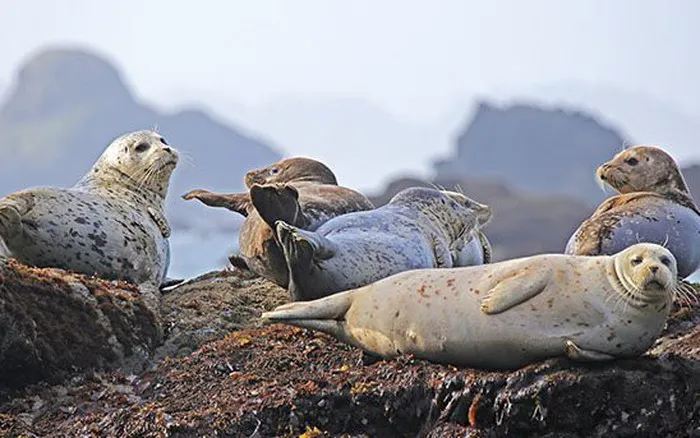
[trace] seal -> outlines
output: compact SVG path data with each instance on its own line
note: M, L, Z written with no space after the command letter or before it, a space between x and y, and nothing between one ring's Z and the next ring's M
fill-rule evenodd
M700 267L700 211L692 198L680 169L671 156L660 148L649 146L637 146L625 150L596 170L596 177L620 193L605 200L588 219L584 221L572 235L566 245L565 253L579 255L607 255L614 254L635 243L644 242L661 244L669 249L677 259L679 275L684 278L690 275Z
M448 268L454 266L455 260L466 260L465 241L478 225L477 215L469 206L472 202L466 196L453 192L443 192L433 188L413 187L399 192L386 205L370 211L350 213L333 218L322 225L314 232L303 230L279 220L276 227L277 239L281 244L290 273L289 290L292 301L304 301L318 298L345 290L362 286L402 271L423 268Z
M514 369L536 361L564 355L575 361L601 361L638 356L647 350L661 333L676 293L680 292L675 259L671 252L657 244L636 244L613 256L576 256L560 254L546 254L463 268L415 270L401 273L366 286L313 301L287 304L261 315L268 324L277 322L320 331L374 355L388 359L407 353L433 362L488 369Z
M324 163L305 157L291 157L262 168L249 171L244 178L248 193L230 194L221 194L199 189L188 192L181 197L186 200L196 199L208 206L225 208L247 217L241 227L239 235L239 249L242 260L234 256L230 260L234 265L247 267L259 275L285 288L289 282L287 266L273 230L277 221L282 220L299 228L312 231L331 218L351 212L371 210L375 207L365 196L354 190L338 185L334 174Z
M116 138L104 151L92 168L71 188L38 187L19 191L0 199L0 235L10 255L23 263L39 267L53 267L112 280L122 280L144 286L159 287L165 280L170 258L169 238L171 230L164 213L164 203L171 175L178 163L179 155L159 133L144 130L129 133Z
M455 267L485 264L491 262L492 252L492 247L483 229L490 221L493 215L491 207L486 204L480 203L468 197L460 192L446 191L442 191L476 213L477 223L475 227L465 234L464 238L456 243L452 251L453 266Z

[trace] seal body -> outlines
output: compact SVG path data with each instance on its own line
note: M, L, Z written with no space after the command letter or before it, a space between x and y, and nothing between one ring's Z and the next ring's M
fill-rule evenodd
M169 237L170 229L163 210L163 206L171 174L178 162L178 155L159 134L151 131L139 131L121 136L112 142L89 172L72 188L34 188L13 193L0 200L0 234L11 256L24 263L40 267L53 267L112 280L121 280L158 287L165 279L170 259Z
M654 244L637 244L614 256L587 257L558 254L540 255L472 267L417 270L400 273L367 286L309 302L286 304L261 316L269 322L279 322L321 331L375 355L387 358L408 354L435 362L490 369L513 369L534 361L564 355L576 360L594 361L641 355L662 332L676 288L675 258L667 249Z
M246 217L239 234L239 251L245 265L259 275L283 287L287 288L289 281L288 271L282 250L276 240L274 230L275 224L279 219L305 230L315 230L329 219L346 213L371 210L375 207L365 196L354 190L337 185L336 177L330 169L322 163L305 157L295 157L286 159L262 168L249 171L244 179L248 192L239 194L220 194L202 190L194 190L182 196L185 200L197 199L207 205L215 207L223 207L240 214Z
M659 148L647 146L638 146L626 150L615 156L611 161L600 166L596 172L598 179L621 193L607 199L596 210L570 237L565 250L566 254L587 255L614 254L635 243L646 242L661 244L669 249L676 257L678 264L678 272L681 277L688 277L700 267L700 212L690 194L684 179L675 161L665 152Z
M388 204L371 211L351 213L331 219L312 233L289 225L281 221L277 223L277 240L281 243L290 274L289 290L293 301L314 299L349 289L362 286L402 271L423 268L446 268L454 266L456 262L471 261L469 250L464 244L470 233L479 227L476 213L465 204L463 196L428 188L410 188L398 193Z

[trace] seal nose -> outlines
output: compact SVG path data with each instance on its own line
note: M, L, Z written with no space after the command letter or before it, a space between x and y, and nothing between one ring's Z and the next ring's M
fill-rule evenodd
M657 265L654 265L650 267L651 272L655 274L658 272L659 268Z
M172 149L170 147L166 146L167 147L163 147L163 151L164 150L169 153L172 153Z

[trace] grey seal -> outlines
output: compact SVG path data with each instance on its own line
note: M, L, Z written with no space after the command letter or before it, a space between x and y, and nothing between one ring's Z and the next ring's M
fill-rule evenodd
M375 207L364 195L354 190L338 185L335 175L324 163L305 157L291 157L261 168L249 171L244 178L248 193L220 194L201 189L193 190L183 195L184 200L196 199L208 206L226 208L246 217L239 234L239 248L241 260L236 257L231 257L231 262L238 266L247 267L259 275L285 288L289 281L287 266L281 249L273 231L276 221L281 220L305 230L314 230L331 218L350 212L371 210Z
M650 347L663 330L674 296L679 290L675 259L671 252L657 244L636 244L613 256L575 256L560 254L546 254L469 267L446 269L422 269L403 272L366 286L313 301L286 304L261 315L269 323L277 322L320 331L374 355L389 359L406 353L434 362L489 369L512 369L547 358L565 356L578 361L603 361L640 355Z
M12 257L23 263L39 267L53 267L112 280L123 280L146 287L157 288L164 282L170 262L169 238L171 230L164 212L164 203L171 175L178 163L178 152L157 132L142 130L119 136L106 148L92 168L72 188L37 187L15 192L0 199L0 235Z
M414 187L403 190L397 194L385 205L370 211L350 213L333 218L322 225L314 232L300 229L279 220L276 227L277 239L281 244L290 273L289 292L293 301L303 301L318 298L345 290L362 286L402 271L421 268L448 268L454 266L455 261L466 260L464 241L478 226L477 214L470 207L472 201L462 194L429 188Z
M582 223L569 239L565 250L566 254L587 255L607 255L616 253L633 244L641 242L657 243L667 247L677 259L679 275L684 279L700 267L700 212L691 195L679 167L670 155L660 148L649 146L636 146L619 153L610 161L600 166L596 172L597 178L620 193L604 201L587 220Z

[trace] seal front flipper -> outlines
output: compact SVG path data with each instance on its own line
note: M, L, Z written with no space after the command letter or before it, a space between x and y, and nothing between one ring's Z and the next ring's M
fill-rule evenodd
M586 350L582 349L576 345L573 341L567 339L565 346L565 350L566 356L570 359L577 361L584 362L596 362L607 361L615 359L615 357L611 355L604 353L599 352L592 350Z
M169 238L171 234L171 228L168 223L168 222L163 213L159 211L152 207L148 207L148 211L149 215L154 221L157 225L161 233L164 238Z
M248 193L234 194L220 194L201 189L196 189L181 196L185 200L196 199L208 206L215 207L222 207L234 212L238 213L245 217L248 217L248 210L252 205L250 201L250 197Z
M492 288L488 292L486 296L480 305L481 311L487 314L496 314L501 313L526 301L544 291L549 281L550 277L549 272L538 272L528 271L502 279Z
M297 189L290 185L286 184L273 184L261 185L255 184L250 189L250 194L251 202L262 219L274 230L277 221L283 221L288 224L301 228L307 227L309 223L303 212L298 200L299 196Z

